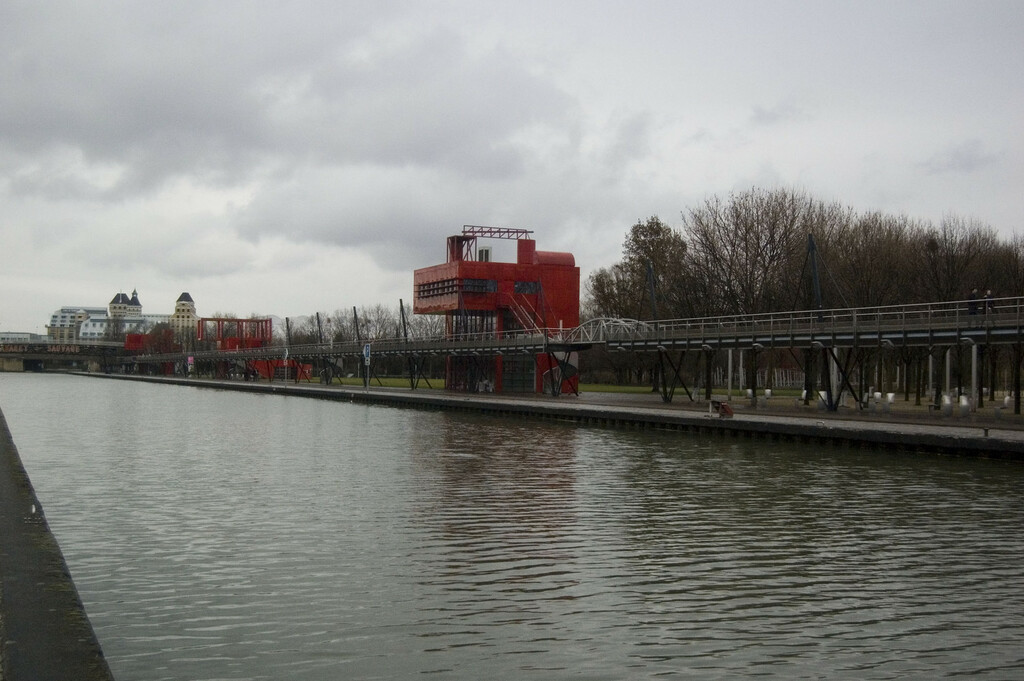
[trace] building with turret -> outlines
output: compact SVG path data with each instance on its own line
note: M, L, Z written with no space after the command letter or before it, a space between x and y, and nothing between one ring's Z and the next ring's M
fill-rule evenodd
M159 324L167 324L178 338L194 333L198 319L193 298L185 291L179 296L172 314L144 314L137 290L133 290L130 296L122 292L115 295L106 307L83 307L65 306L54 312L47 328L47 336L50 341L65 343L89 340L120 340L127 334L147 332Z
M188 292L183 292L176 301L174 312L170 315L169 324L174 334L175 338L181 341L194 336L196 332L198 317L196 313L196 306L192 298Z

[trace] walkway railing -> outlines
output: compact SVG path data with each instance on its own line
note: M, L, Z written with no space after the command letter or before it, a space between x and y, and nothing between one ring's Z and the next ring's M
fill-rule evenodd
M890 306L730 315L685 319L647 321L613 318L593 319L573 329L537 329L496 333L490 332L460 334L454 337L433 336L410 339L392 338L221 351L211 350L135 357L134 361L147 362L179 361L186 354L199 359L263 359L336 357L361 355L368 342L374 355L540 353L552 345L567 347L601 344L632 347L637 350L663 349L663 344L681 346L729 343L736 348L764 341L795 347L831 340L845 346L866 340L874 342L887 338L920 343L936 338L954 344L962 338L997 332L994 343L1023 341L1024 297L1010 297L991 300L939 302Z
M636 320L595 320L574 330L575 338L607 343L669 339L702 339L774 337L793 339L810 336L849 335L875 332L901 332L912 333L990 328L1019 328L1024 320L1024 298L1013 297L989 300L944 302L876 307L812 310L717 316L698 318L641 322Z

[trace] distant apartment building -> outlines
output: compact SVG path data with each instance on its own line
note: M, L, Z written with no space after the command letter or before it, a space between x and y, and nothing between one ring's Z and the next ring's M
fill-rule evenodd
M4 332L0 331L0 344L27 343L44 342L45 338L39 334L27 332Z
M159 324L167 324L178 338L184 338L195 333L198 318L193 300L189 293L184 292L179 296L172 314L144 314L137 291L133 290L130 297L123 292L116 294L107 307L83 307L65 306L54 312L47 328L47 336L50 341L63 343L90 340L122 339L126 333L146 333Z
M62 343L70 343L78 340L78 333L81 325L94 316L104 316L108 313L106 307L84 307L64 306L52 314L50 323L47 327L47 336L50 341Z

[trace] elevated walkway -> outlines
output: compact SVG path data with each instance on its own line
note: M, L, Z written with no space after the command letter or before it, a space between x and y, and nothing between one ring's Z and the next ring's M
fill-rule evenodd
M572 329L536 329L498 334L464 334L450 338L384 339L218 351L205 351L132 357L125 360L140 363L179 362L186 354L197 360L296 359L361 358L364 345L371 344L373 355L474 354L537 354L552 350L580 349L601 344L614 351L649 352L672 350L865 348L955 346L959 344L1015 344L1024 341L1024 297L995 299L987 314L969 314L967 301L961 301L882 307L784 312L753 315L736 315L676 320L643 321L624 319L595 319Z

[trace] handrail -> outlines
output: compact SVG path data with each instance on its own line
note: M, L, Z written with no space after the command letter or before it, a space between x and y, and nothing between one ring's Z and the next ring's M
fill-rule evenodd
M581 344L715 339L727 335L774 336L785 334L791 338L807 333L813 338L841 332L881 333L908 329L934 331L966 328L986 320L997 320L1003 325L1021 328L1024 297L1006 297L995 299L974 301L976 315L970 313L970 300L854 308L844 308L714 316L694 318L644 321L635 319L605 318L592 319L572 329L533 328L509 331L460 333L453 336L436 335L408 338L392 338L232 350L186 351L147 356L134 356L131 361L169 361L190 355L202 358L280 358L361 354L364 344L369 343L375 352L400 353L434 348L460 350L478 348L534 348L552 341Z

